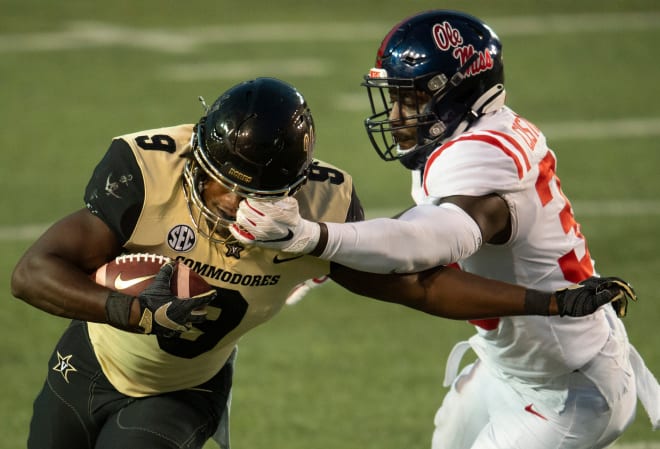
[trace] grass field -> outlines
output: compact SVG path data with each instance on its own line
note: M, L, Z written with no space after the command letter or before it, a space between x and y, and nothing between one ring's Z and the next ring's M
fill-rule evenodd
M655 0L511 1L326 1L306 2L257 0L240 6L231 2L190 1L76 1L0 0L0 118L5 128L0 135L0 199L1 291L5 293L0 311L0 379L0 449L24 448L32 401L45 378L47 358L66 321L45 314L10 297L9 276L18 257L46 224L82 206L82 193L91 171L114 135L165 125L196 121L202 113L197 96L212 100L222 91L245 78L267 75L280 77L298 86L310 103L318 126L317 156L353 172L364 205L371 216L400 210L410 204L407 172L397 165L382 163L371 148L361 123L369 108L360 78L372 65L380 40L393 23L414 12L439 6L463 9L491 22L503 41L509 105L542 128L559 158L558 173L602 274L623 276L634 284L641 298L625 320L632 340L656 375L660 374L659 337L660 299L656 282L660 271L660 150L660 67L657 44L660 40L660 7ZM454 342L472 334L466 323L437 319L400 307L355 297L336 286L327 284L243 339L238 360L232 412L232 443L235 448L308 449L405 449L429 447L433 415L445 392L441 385L445 359ZM641 411L617 447L658 449L660 438Z

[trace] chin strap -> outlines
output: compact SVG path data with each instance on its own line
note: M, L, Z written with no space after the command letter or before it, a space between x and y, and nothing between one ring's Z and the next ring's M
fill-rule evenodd
M471 112L475 113L478 116L497 110L504 106L505 100L505 90L503 84L496 84L489 89L472 105Z
M503 107L505 103L505 90L503 84L497 84L489 89L476 100L469 110L464 120L460 122L452 134L447 139L464 132L480 117L488 113L493 112Z
M407 154L399 158L399 160L403 166L410 170L422 170L425 164L427 159L436 148L453 137L464 132L479 118L485 114L495 111L503 107L505 103L505 90L503 84L497 84L489 89L475 101L473 105L469 108L465 117L448 136L435 140L430 143L423 145L419 145L419 148L411 151Z
M425 165L426 161L428 157L433 151L436 147L435 143L422 146L418 149L414 150L398 159L401 164L405 167L410 170L422 170Z

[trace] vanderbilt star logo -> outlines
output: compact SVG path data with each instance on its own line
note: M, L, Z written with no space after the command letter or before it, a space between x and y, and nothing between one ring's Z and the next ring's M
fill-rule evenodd
M70 372L76 372L77 370L70 362L72 355L63 356L57 351L58 362L53 368L53 370L59 372L63 377L66 382L69 383L68 376Z
M225 245L226 247L226 254L224 254L228 257L233 257L237 259L240 259L240 252L245 248L242 246L234 243L230 243Z

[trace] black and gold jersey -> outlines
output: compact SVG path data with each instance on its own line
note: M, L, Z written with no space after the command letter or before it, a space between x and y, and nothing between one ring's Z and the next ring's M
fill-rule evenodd
M85 200L88 209L104 221L115 233L128 253L144 252L161 254L184 263L201 275L218 290L218 295L210 305L208 320L175 338L165 338L122 331L105 324L89 323L89 333L97 357L107 377L118 390L130 396L143 396L193 387L206 381L220 370L243 334L274 316L282 307L290 290L304 280L329 273L329 262L310 256L299 256L257 247L244 247L236 242L214 243L199 235L191 217L183 188L182 171L191 150L190 143L193 126L188 124L134 133L114 139L107 153L96 168L86 189ZM340 222L362 220L363 214L350 175L335 167L320 161L315 161L308 181L296 194L302 216L313 221Z

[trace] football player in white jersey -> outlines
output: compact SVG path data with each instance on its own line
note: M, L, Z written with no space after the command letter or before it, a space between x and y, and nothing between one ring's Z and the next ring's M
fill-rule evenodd
M501 42L491 28L473 16L455 11L437 10L417 14L398 23L387 34L377 52L376 65L364 79L373 113L365 123L371 142L384 161L397 160L412 171L412 196L416 205L395 219L377 219L351 224L315 223L299 218L293 197L272 204L249 200L241 204L232 233L242 242L297 253L312 254L356 269L382 273L419 271L441 264L457 263L464 271L536 289L553 290L597 276L589 248L556 173L556 158L541 130L506 106ZM511 316L475 321L476 333L467 343L457 346L448 363L448 381L452 380L463 352L470 346L478 356L477 361L465 368L455 380L436 416L432 449L603 448L613 442L633 420L638 394L656 427L660 418L658 384L630 343L619 316L625 312L620 303L614 308L607 305L589 317L566 319L558 317Z
M228 228L234 221L239 202L246 198L271 200L294 196L304 217L316 221L345 222L364 218L350 174L312 157L315 141L312 115L302 95L290 85L272 78L259 78L232 87L214 102L199 122L137 132L115 138L93 174L85 192L86 207L58 221L27 250L12 275L12 294L47 312L74 319L57 344L48 365L48 377L35 401L27 448L201 448L212 435L223 448L229 447L228 411L235 349L240 336L275 315L299 283L327 275L348 288L367 283L364 293L443 316L474 318L527 313L585 315L609 300L619 300L624 285L593 282L580 289L544 293L441 268L410 276L363 274L311 256L290 256L282 251L242 245L230 236ZM136 298L95 284L88 275L121 253L155 253L188 265L216 288L214 294L194 299L176 298L168 288L173 265L165 264L155 281ZM146 326L140 318L163 308L167 316L153 313L153 321ZM206 316L191 314L199 306L205 306ZM460 310L445 305L456 300L464 304Z

